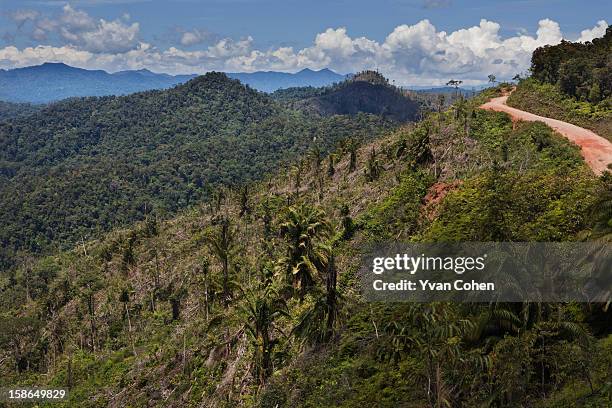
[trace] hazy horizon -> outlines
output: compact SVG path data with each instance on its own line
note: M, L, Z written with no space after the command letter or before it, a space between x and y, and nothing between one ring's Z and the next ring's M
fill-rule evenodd
M612 7L609 3L596 1L583 8L575 1L563 2L551 7L540 2L510 1L497 2L436 0L414 1L384 1L384 8L360 0L347 5L343 2L310 3L239 0L229 2L207 1L185 1L178 7L156 0L18 1L0 0L4 12L0 14L0 23L5 29L0 34L0 68L8 69L36 65L46 62L60 62L86 69L102 69L108 72L144 69L167 74L200 74L211 71L246 73L259 71L298 72L306 68L317 70L328 68L341 74L375 68L399 85L443 86L450 77L462 80L466 86L483 84L490 73L507 80L528 69L532 50L540 46L558 44L561 40L588 41L605 33Z

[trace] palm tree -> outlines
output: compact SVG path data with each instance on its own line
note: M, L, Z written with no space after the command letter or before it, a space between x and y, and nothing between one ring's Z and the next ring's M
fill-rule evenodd
M351 138L347 142L345 146L346 151L349 153L349 172L352 172L356 170L357 160L357 151L359 147L358 143L355 139Z
M367 181L370 182L375 181L379 177L382 170L382 165L378 159L377 160L377 155L374 147L372 147L366 166L365 173Z
M282 262L288 282L292 285L294 290L298 290L300 299L313 287L316 278L326 268L331 248L325 243L330 236L331 228L323 210L304 204L290 207L286 216L286 220L280 225L280 233L286 240L287 254Z
M384 343L379 349L379 357L397 362L405 355L409 353L415 353L423 359L423 364L411 375L415 381L422 384L425 388L430 407L437 408L453 406L453 399L456 395L465 369L471 365L486 366L488 362L487 358L479 353L469 353L464 346L464 340L467 334L473 330L474 324L470 319L461 316L456 305L443 303L432 303L430 304L409 304L404 314L408 321L403 322L394 320L385 327L381 338Z
M240 189L240 208L239 217L250 214L251 213L251 209L249 205L249 197L248 186L246 185Z
M337 289L337 272L335 266L334 257L330 256L327 268L325 272L325 291L318 287L313 288L314 302L312 306L304 311L301 315L298 324L293 328L293 333L298 336L305 339L309 344L318 344L322 342L327 341L331 338L337 325L340 307L339 303L340 299Z
M212 252L222 264L223 279L222 290L224 301L227 303L231 295L229 291L229 259L233 248L234 234L230 227L230 221L227 216L223 216L218 222L219 226L215 232L205 235L204 239Z
M255 346L254 361L256 376L260 385L265 384L266 380L272 372L273 368L272 363L272 355L274 347L278 343L278 339L272 338L272 334L275 328L275 320L283 316L289 317L286 304L269 285L254 296L246 295L247 303L243 310L246 315L246 319L245 328L250 335Z

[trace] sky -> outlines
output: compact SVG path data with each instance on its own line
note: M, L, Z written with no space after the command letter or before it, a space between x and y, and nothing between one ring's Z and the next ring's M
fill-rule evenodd
M466 85L486 82L487 75L492 74L503 80L528 70L531 52L539 46L558 43L563 39L574 41L589 41L604 34L608 23L612 21L612 2L608 0L335 0L175 0L171 1L149 0L0 0L0 68L7 69L35 65L45 62L63 62L69 65L112 72L129 69L146 69L173 74L203 73L208 71L249 72L264 70L295 72L305 68L316 69L329 68L340 73L349 73L367 69L377 69L400 85L440 85L452 78L463 80Z

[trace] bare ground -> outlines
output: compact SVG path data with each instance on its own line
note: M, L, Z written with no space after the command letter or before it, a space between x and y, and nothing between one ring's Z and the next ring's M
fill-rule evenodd
M562 121L537 115L511 107L506 104L509 94L503 96L494 98L480 107L480 108L493 111L504 112L510 115L513 120L532 121L539 121L544 123L577 145L581 148L581 153L585 161L595 174L599 175L606 171L612 163L612 143L606 139L587 129Z

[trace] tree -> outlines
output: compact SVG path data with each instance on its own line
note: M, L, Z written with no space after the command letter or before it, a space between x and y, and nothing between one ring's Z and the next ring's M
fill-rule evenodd
M311 157L313 167L316 172L320 170L323 154L319 146L315 141L314 145L311 149L309 153L310 159Z
M229 288L229 261L233 247L234 236L234 232L231 228L231 224L228 216L225 215L216 220L217 226L215 230L206 234L204 239L212 253L216 256L222 266L223 282L222 287L224 302L227 304L231 295Z
M124 312L127 319L128 325L128 331L130 340L132 347L133 354L136 355L135 346L132 333L132 326L130 314L130 305L129 307L130 299L130 294L131 290L127 288L123 288L120 295L119 300L121 302L124 304Z
M182 300L186 297L187 293L186 289L182 285L175 289L172 283L168 289L168 300L170 304L172 313L172 321L180 320L181 304Z
M293 167L293 175L294 183L293 181L294 186L295 196L299 198L300 189L301 189L303 165L302 162L299 162L298 165Z
M201 261L200 272L199 280L203 287L204 292L203 296L204 304L204 308L206 321L210 320L209 319L210 307L214 298L214 286L210 278L210 263L208 257L203 257Z
M378 351L379 358L397 363L409 353L413 353L424 361L410 376L425 389L430 408L436 408L455 406L454 399L465 379L465 370L471 365L480 365L485 370L489 360L479 353L468 353L463 345L466 338L473 330L474 324L471 320L460 315L456 306L452 304L433 303L431 304L409 304L403 311L404 320L391 322L383 328L384 335L380 337L380 345Z
M438 113L441 113L444 107L445 101L445 95L441 93L439 95L438 93L437 103L437 107Z
M455 98L458 97L459 93L459 86L464 82L461 80L450 79L446 84L448 86L454 87L455 89Z
M350 214L350 210L347 204L343 204L340 209L340 213L342 217L342 225L343 227L342 238L346 240L350 239L353 235L355 230L355 225L353 220Z
M496 76L492 74L490 74L489 73L488 78L489 83L495 84L497 82L496 80Z
M251 210L249 204L249 197L248 186L246 185L240 189L240 208L239 217L250 214Z
M287 281L299 295L301 300L314 285L315 279L326 266L329 258L330 248L325 242L329 238L331 227L322 209L312 207L306 204L302 204L289 208L284 221L280 226L281 236L285 238L287 254L281 263L284 267Z
M269 285L253 296L246 295L247 302L243 309L246 316L246 321L245 326L252 339L255 350L254 357L255 375L260 385L264 385L267 379L271 374L273 369L272 360L273 350L279 339L273 338L273 333L275 329L275 321L279 318L283 316L289 317L286 304Z
M121 270L125 273L127 273L130 267L136 264L136 259L134 251L134 246L137 239L135 231L131 231L127 239L123 250L121 266Z
M351 138L346 142L345 147L346 151L348 151L349 155L349 172L352 172L356 170L357 160L357 151L359 146L357 141L353 138Z
M590 211L591 218L593 221L593 238L602 238L608 240L612 240L612 173L606 171L601 177L601 185L599 189L599 193L596 200L592 205Z
M85 267L83 271L82 270L78 281L79 291L79 295L84 304L89 315L91 338L91 350L95 352L97 349L97 336L96 313L95 295L98 290L102 288L102 282L100 274L90 265Z
M326 323L325 340L329 339L332 336L337 318L339 307L338 303L337 282L337 272L335 264L335 259L333 255L331 255L328 262L326 273Z
M382 171L382 166L377 157L376 151L374 147L372 147L371 151L366 164L365 173L366 179L368 182L372 182L379 178Z
M320 272L321 278L325 283L324 288L318 286L313 288L312 293L314 300L312 305L301 313L298 323L292 331L295 335L304 339L310 344L314 345L328 341L333 335L337 325L340 308L340 297L337 288L337 273L334 256L330 255L326 269Z
M34 344L39 336L39 331L43 323L34 317L17 317L0 315L0 349L5 350L11 350L16 372L20 373L29 369L32 362L30 358L31 351L34 347Z
M332 154L330 154L328 158L328 163L327 176L331 178L335 174L334 159L334 155Z

